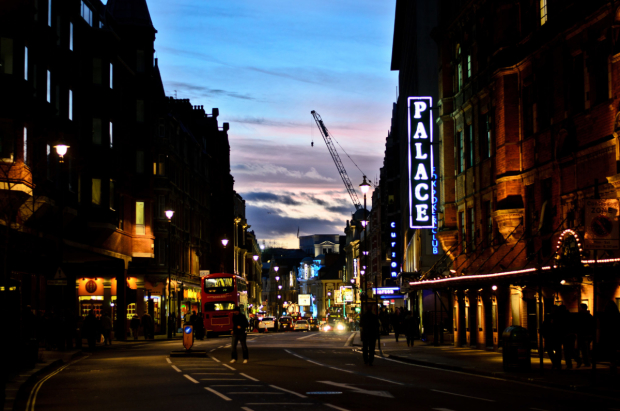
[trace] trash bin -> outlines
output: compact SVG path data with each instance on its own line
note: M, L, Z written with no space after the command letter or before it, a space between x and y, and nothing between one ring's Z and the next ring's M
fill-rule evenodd
M503 369L506 371L528 371L531 367L531 356L529 344L529 335L527 329L519 326L511 326L503 331L503 351L502 355L503 359Z

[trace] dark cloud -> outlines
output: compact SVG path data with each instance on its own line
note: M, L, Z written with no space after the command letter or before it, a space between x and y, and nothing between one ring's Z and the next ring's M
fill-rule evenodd
M213 96L218 97L222 96L246 100L255 100L257 99L246 94L241 94L236 92L219 89L214 89L206 86L202 86L178 81L163 81L168 95L173 94L169 91L174 90L197 94L206 94L209 96Z
M280 204L293 206L296 205L301 205L302 203L294 199L292 195L288 194L284 194L282 195L264 192L252 192L241 195L245 200L252 202L252 201L259 202Z
M317 217L297 218L289 217L274 213L271 208L260 207L249 205L246 208L246 217L259 237L267 239L276 239L285 237L287 235L296 235L298 227L300 231L300 235L306 235L320 233L330 233L339 234L343 232L345 224L345 220L330 220Z

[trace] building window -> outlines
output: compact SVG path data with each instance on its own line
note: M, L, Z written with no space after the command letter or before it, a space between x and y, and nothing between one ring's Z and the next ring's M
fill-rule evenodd
M137 100L136 105L136 118L137 122L144 122L144 100Z
M73 51L74 47L74 29L73 24L74 23L70 22L69 27L69 50L72 51Z
M99 118L93 118L93 128L92 132L93 138L93 144L100 145L101 145L102 141L102 126L101 119Z
M474 139L473 128L473 124L471 124L466 127L468 134L468 144L469 158L469 162L468 167L473 167L474 165Z
M471 54L468 54L467 57L467 78L470 79L472 75L472 63Z
M485 204L487 221L486 220L487 230L487 247L491 247L493 244L493 217L492 202L488 200Z
M110 148L113 148L113 124L111 121L109 124L109 138Z
M68 99L68 119L72 121L73 119L73 94L72 90L69 90Z
M101 205L101 179L94 179L93 177L92 182L92 191L91 200L92 204L97 205L97 206Z
M463 86L463 75L462 64L460 61L457 66L457 92L461 90Z
M23 160L25 164L29 165L28 150L28 144L27 127L24 126L23 131Z
M136 229L136 234L139 235L144 235L145 233L145 225L144 206L144 202L136 202L136 215L135 219Z
M28 76L28 47L25 47L24 54L24 80L27 81L28 81L29 77Z
M51 103L51 73L48 69L47 72L47 91L46 89L47 97L47 102L50 103Z
M464 172L466 168L465 145L465 138L464 131L460 130L457 135L458 151L458 172L460 173Z
M136 71L139 73L143 73L145 70L145 54L144 50L137 50Z
M98 85L102 83L102 60L99 58L94 58L93 61L93 84L98 84Z
M475 251L476 247L476 238L475 234L476 226L475 214L475 210L473 207L469 209L470 228L470 232L469 236L470 240L471 248L472 251Z
M462 253L468 252L467 251L467 236L466 231L467 227L466 222L466 214L462 211L460 214L459 212L460 218L461 231Z
M109 85L110 89L113 89L113 63L110 63L110 80Z
M52 25L52 0L49 0L48 3L48 26L51 27Z
M0 73L9 74L13 74L13 39L7 38L0 38Z
M114 180L110 179L109 192L109 208L114 211L116 209L115 194L115 184Z
M84 20L92 27L93 21L92 12L90 8L86 5L84 1L82 1L81 4L81 15Z
M547 21L548 20L547 15L547 0L539 0L540 8L540 20L541 26L544 25Z
M137 151L136 154L136 172L139 173L144 173L144 152L142 151Z
M48 143L46 146L46 150L47 168L46 172L47 174L47 178L50 179L51 175L51 147Z

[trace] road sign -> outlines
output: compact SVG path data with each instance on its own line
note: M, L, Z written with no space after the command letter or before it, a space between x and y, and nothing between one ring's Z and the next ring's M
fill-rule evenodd
M58 268L55 274L54 279L57 280L65 279L67 278L62 269L63 268L58 267Z
M183 345L186 350L190 350L193 345L193 326L189 325L185 325L183 328Z
M619 225L618 220L620 208L617 199L587 199L585 203L585 236L584 249L603 249L607 250L614 249L618 249L620 245Z

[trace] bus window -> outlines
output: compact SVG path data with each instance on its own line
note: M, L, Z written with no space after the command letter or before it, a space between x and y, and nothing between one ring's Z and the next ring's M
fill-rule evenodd
M205 293L213 294L224 293L230 293L234 291L233 284L233 277L223 277L221 278L206 278L204 281L204 285Z
M205 312L218 311L230 311L235 309L236 307L235 303L230 301L224 301L222 302L205 303Z

